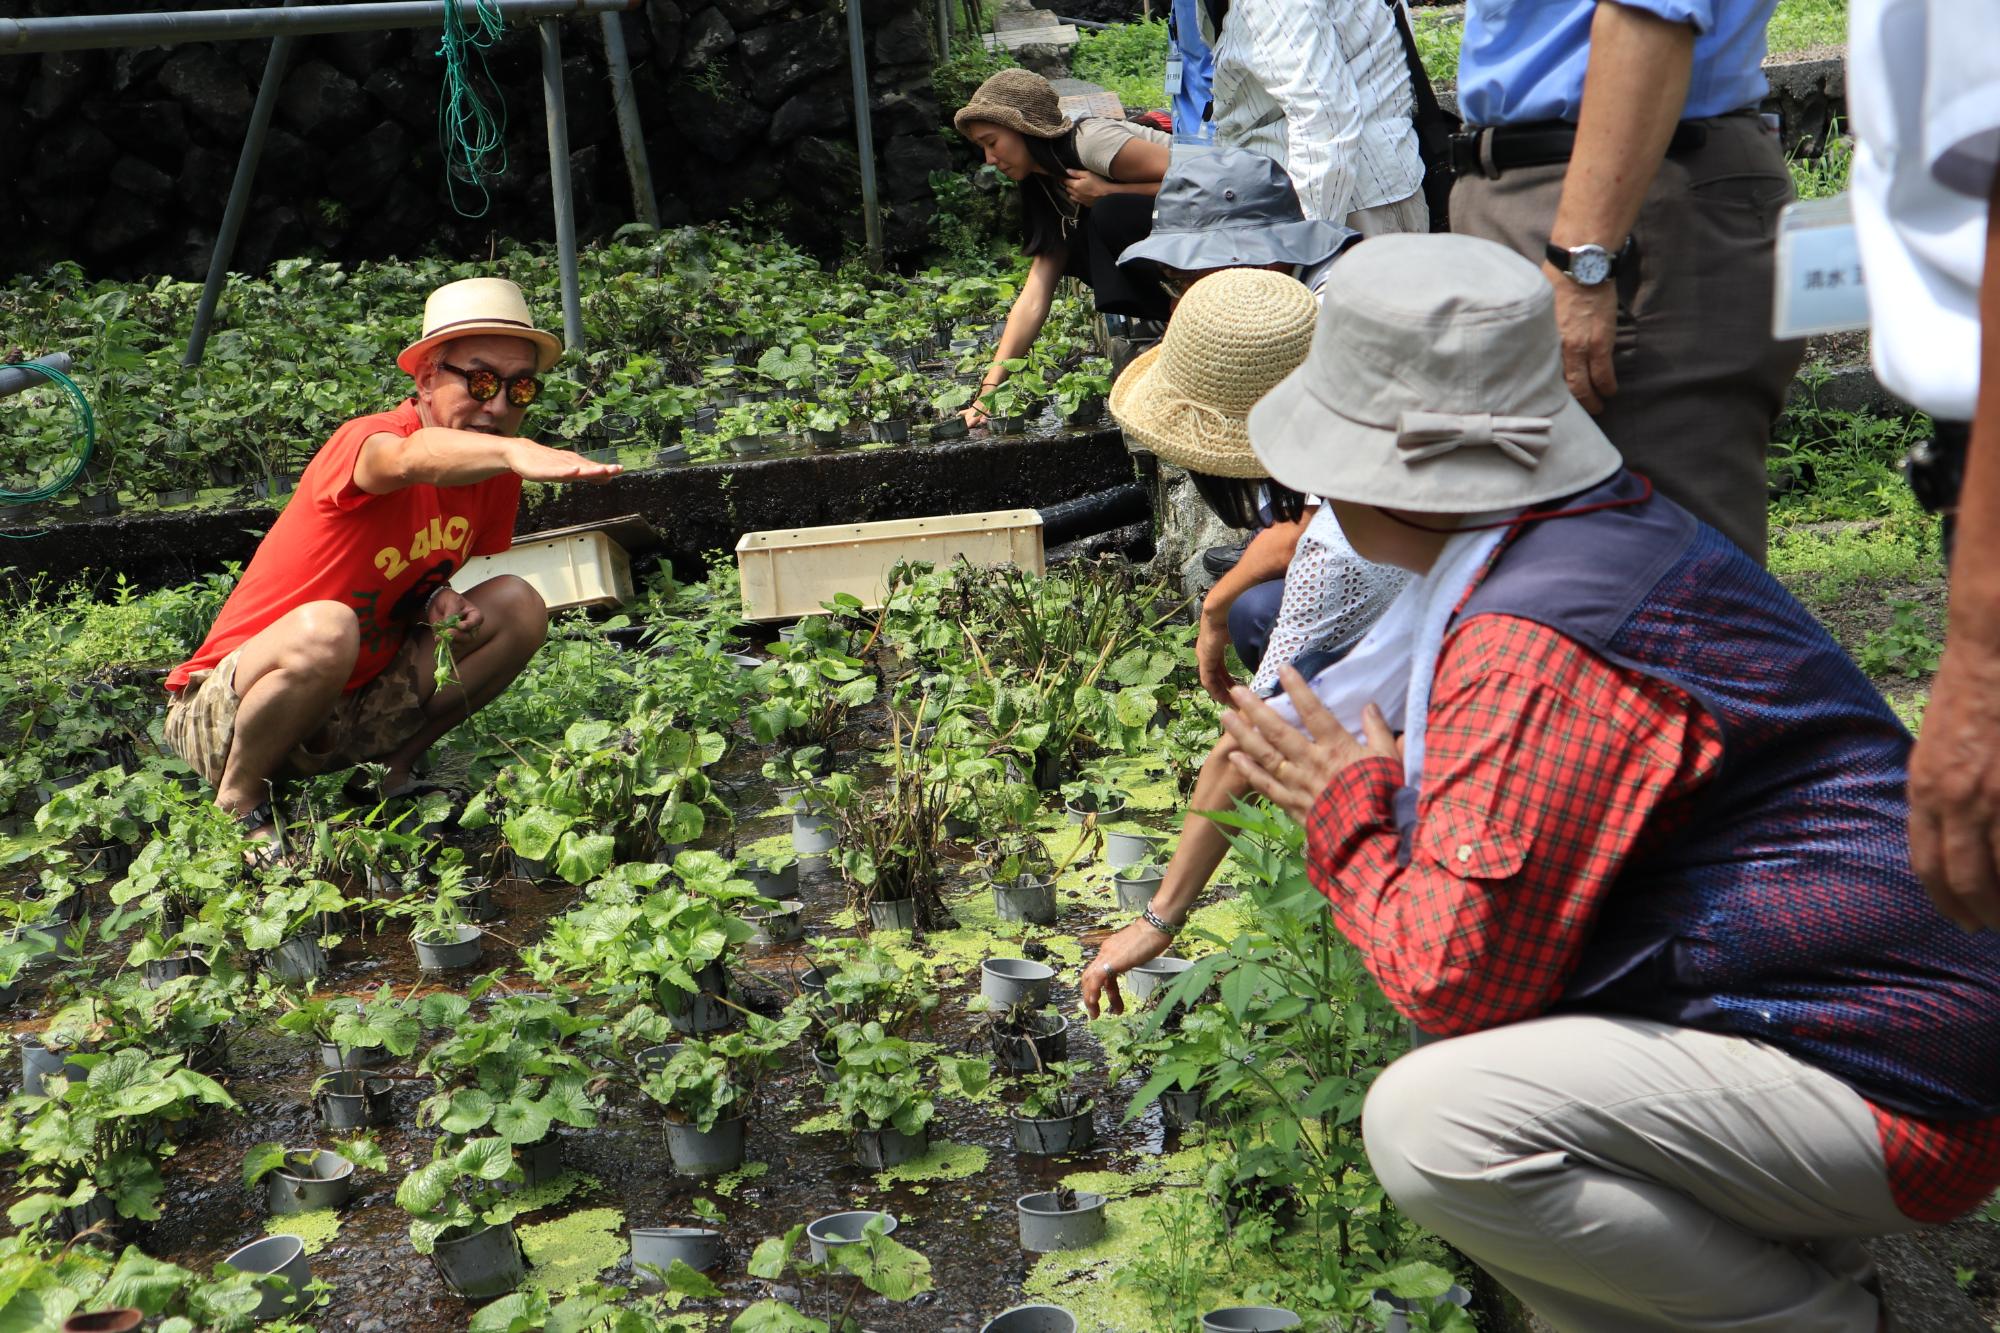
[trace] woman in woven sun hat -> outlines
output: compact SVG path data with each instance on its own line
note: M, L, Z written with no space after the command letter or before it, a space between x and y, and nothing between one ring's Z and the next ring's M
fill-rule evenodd
M1246 421L1254 404L1302 361L1312 341L1318 306L1305 287L1288 275L1247 267L1218 273L1195 286L1180 304L1161 343L1134 360L1112 388L1110 409L1128 435L1203 484L1253 480L1266 474L1252 449ZM1328 510L1321 509L1300 539L1284 584L1284 599L1254 686L1275 691L1279 666L1295 661L1314 674L1341 675L1340 659L1392 602L1409 577L1404 571L1371 564L1354 554ZM1158 955L1229 849L1219 825L1191 812L1150 914L1107 941L1086 984L1085 998L1094 1013L1104 986L1114 1012L1122 1007L1115 976ZM1225 809L1250 790L1246 779L1226 762L1227 745L1219 745L1200 771L1190 811ZM1380 682L1369 678L1354 686L1365 700Z
M1165 319L1168 299L1151 274L1120 272L1117 255L1147 231L1152 198L1167 167L1171 134L1109 117L1084 117L1073 122L1061 112L1058 95L1048 80L1025 69L1006 69L986 79L954 117L954 126L983 151L985 161L1020 186L1024 250L1032 259L1029 275L1013 304L980 390L980 397L1007 378L1006 362L1026 356L1048 315L1058 279L1075 276L1092 288L1099 311L1145 319ZM964 413L967 424L979 424L988 414L978 398Z
M1873 686L1806 609L1737 546L1635 476L1566 388L1552 292L1532 262L1483 239L1439 235L1372 238L1334 272L1311 356L1249 414L1254 451L1281 482L1323 494L1357 551L1415 577L1340 669L1395 665L1394 682L1361 712L1286 672L1287 712L1239 689L1224 723L1240 774L1305 829L1306 872L1391 1003L1434 1040L1387 1068L1369 1090L1362 1125L1372 1166L1398 1208L1479 1262L1556 1329L1876 1330L1887 1322L1859 1240L1953 1219L2000 1187L2000 936L1965 934L1937 915L1909 865L1906 733Z

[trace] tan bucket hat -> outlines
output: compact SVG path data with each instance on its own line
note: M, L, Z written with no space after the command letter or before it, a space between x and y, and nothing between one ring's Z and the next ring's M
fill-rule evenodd
M455 281L432 291L426 302L422 336L399 353L397 364L405 372L414 375L425 352L443 342L474 335L509 335L524 338L537 346L537 373L548 371L564 352L563 342L552 333L536 328L522 291L514 282L502 278L482 277Z
M1332 499L1428 513L1473 513L1515 508L1567 496L1604 480L1623 466L1619 454L1565 386L1551 287L1536 265L1494 242L1449 233L1376 236L1354 247L1333 269L1322 291L1322 311L1309 358L1250 413L1249 432L1257 455L1282 485Z
M953 124L958 131L969 136L969 124L982 121L997 124L1035 138L1054 139L1068 132L1072 124L1060 110L1058 94L1049 80L1026 69L1012 68L998 71L979 85L969 102L955 114Z
M1161 343L1134 360L1117 380L1108 399L1111 412L1129 436L1168 462L1192 471L1228 478L1262 478L1268 474L1252 450L1246 421L1253 405L1302 362L1312 345L1318 307L1309 289L1289 275L1262 269L1228 269L1200 279L1177 305Z

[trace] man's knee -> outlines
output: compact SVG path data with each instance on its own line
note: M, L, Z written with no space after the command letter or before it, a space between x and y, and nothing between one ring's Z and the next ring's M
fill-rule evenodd
M1414 1050L1384 1069L1374 1081L1364 1103L1362 1128L1369 1161L1379 1181L1405 1215L1436 1230L1450 1213L1450 1194L1468 1185L1482 1168L1484 1154L1477 1149L1480 1133L1467 1123L1469 1113L1477 1114L1473 1090L1466 1087L1467 1070L1452 1055L1448 1041Z
M516 575L499 575L481 584L474 592L475 598L490 617L503 621L533 645L538 646L546 639L548 616L546 603L532 585Z
M359 624L355 612L343 603L325 600L305 603L293 612L284 647L288 668L317 674L338 675L343 681L352 670L359 653Z

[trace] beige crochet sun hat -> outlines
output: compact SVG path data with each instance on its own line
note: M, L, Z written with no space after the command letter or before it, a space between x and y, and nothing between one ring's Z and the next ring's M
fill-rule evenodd
M1055 139L1070 130L1070 122L1060 110L1058 94L1049 80L1026 69L1011 68L997 72L978 86L969 102L955 114L953 124L958 131L969 136L968 126L975 122L993 123L1036 138Z
M537 346L537 373L548 371L564 353L563 342L552 333L536 328L522 290L513 282L504 278L483 277L458 280L435 289L426 300L422 336L399 353L396 364L407 373L415 375L425 352L443 342L474 335L506 335L524 338Z
M1262 269L1228 269L1199 279L1177 305L1161 343L1134 360L1114 384L1108 405L1125 433L1164 460L1188 470L1226 478L1262 478L1269 474L1251 449L1247 420L1252 406L1304 360L1312 344L1318 306L1308 288L1289 275Z
M1320 321L1309 357L1250 412L1249 431L1258 456L1283 486L1335 500L1426 513L1481 513L1533 505L1574 494L1610 477L1622 466L1620 455L1566 387L1550 284L1535 264L1493 242L1460 234L1380 235L1355 246L1333 269L1322 291Z

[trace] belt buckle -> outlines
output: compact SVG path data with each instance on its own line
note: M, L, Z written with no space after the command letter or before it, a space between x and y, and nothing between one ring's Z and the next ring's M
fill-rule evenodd
M1477 160L1480 173L1486 180L1499 180L1502 174L1501 170L1495 161L1493 151L1495 127L1487 126L1478 130L1477 147Z

